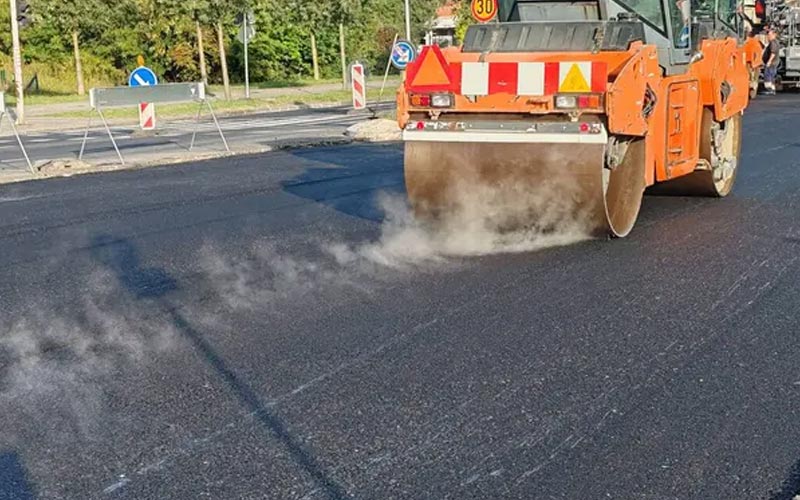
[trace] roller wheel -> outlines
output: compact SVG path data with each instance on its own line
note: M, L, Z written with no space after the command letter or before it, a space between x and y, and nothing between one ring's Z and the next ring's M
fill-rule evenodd
M756 69L750 68L750 82L749 95L749 99L752 100L756 98L758 94L759 84L759 71Z
M638 217L645 189L645 139L635 139L629 143L621 164L611 170L605 169L608 180L604 187L604 193L607 223L612 236L621 237L627 236L632 229Z
M644 191L645 146L642 138L627 142L614 166L606 165L606 144L518 143L486 143L406 142L405 159L405 183L410 203L417 218L429 222L440 222L454 216L469 220L480 220L482 224L502 232L521 229L548 232L576 225L589 234L623 237L630 232L638 216Z

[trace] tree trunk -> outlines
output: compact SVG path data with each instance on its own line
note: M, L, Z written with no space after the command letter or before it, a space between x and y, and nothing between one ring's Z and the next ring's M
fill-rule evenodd
M319 80L320 78L318 61L318 57L315 34L312 31L311 36L312 60L313 68L313 72L314 80Z
M75 66L77 82L77 87L78 95L83 96L85 95L84 77L82 67L80 52L79 37L79 32L76 30L72 32L72 38L74 53Z
M224 33L222 23L218 21L217 26L217 34L219 47L221 68L223 80L225 98L230 101L231 95L230 86L227 63L224 40Z
M345 40L344 25L341 23L339 23L339 34L340 50L342 73L342 78L343 88L347 90L347 67L345 45Z
M208 77L207 73L206 62L204 51L203 40L203 35L200 23L199 21L196 21L196 26L198 49L201 78L202 82L207 85L208 81Z

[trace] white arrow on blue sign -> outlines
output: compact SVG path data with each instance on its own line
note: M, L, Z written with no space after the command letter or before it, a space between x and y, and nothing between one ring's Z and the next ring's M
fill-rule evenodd
M398 40L393 48L391 55L391 62L394 67L400 70L404 70L410 62L412 62L416 57L416 50L412 44L405 40Z
M140 66L131 73L129 77L129 86L149 86L158 84L158 79L154 72L149 68L142 66Z

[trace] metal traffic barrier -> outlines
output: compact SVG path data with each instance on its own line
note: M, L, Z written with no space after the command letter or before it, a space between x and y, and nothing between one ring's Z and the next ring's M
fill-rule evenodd
M22 152L31 173L36 173L25 148L17 129L15 125L15 120L8 112L5 105L4 92L0 92L0 127L2 127L2 119L8 115L8 120L11 126L14 135Z
M101 88L91 88L89 95L90 107L100 118L123 166L125 162L102 111L107 108L118 107L138 106L142 103L169 103L192 102L198 103L198 107L193 134L189 150L193 149L202 113L203 107L207 107L226 150L230 152L229 146L206 94L205 85L201 82L196 83L176 83L145 86L132 86ZM92 114L87 125L78 159L82 159L94 115Z

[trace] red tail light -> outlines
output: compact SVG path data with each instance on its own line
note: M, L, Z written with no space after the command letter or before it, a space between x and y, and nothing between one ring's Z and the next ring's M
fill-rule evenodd
M599 95L593 94L588 95L582 95L578 97L578 108L599 108L601 104L601 100Z
M599 94L582 94L578 95L564 94L560 94L555 97L555 107L559 109L598 109L602 107L602 96Z
M422 94L410 94L410 102L411 106L418 107L430 107L431 103L431 96Z

